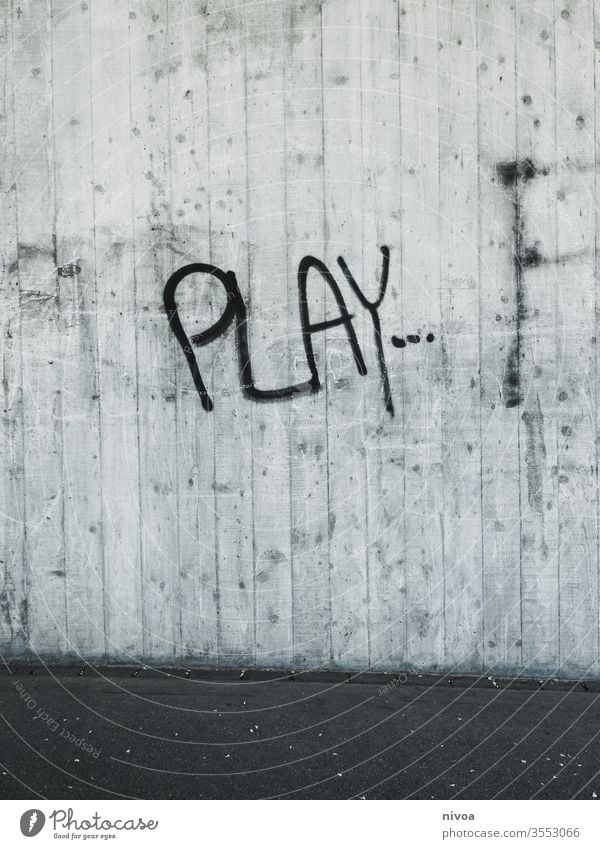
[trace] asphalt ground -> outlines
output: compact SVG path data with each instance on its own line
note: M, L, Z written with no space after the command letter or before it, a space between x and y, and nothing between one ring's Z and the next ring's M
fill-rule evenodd
M516 681L487 678L456 678L410 675L295 674L174 669L74 667L65 668L10 665L0 672L0 799L97 799L108 798L175 799L493 799L590 799L600 797L600 682Z

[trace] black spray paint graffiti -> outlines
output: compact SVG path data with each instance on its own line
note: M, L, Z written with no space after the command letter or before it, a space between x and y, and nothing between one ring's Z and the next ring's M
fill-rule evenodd
M551 172L548 167L536 164L530 157L525 159L501 162L496 165L496 174L502 186L510 192L513 210L512 214L513 260L515 280L515 315L516 321L515 334L508 351L503 383L503 394L506 408L518 407L522 403L521 384L521 339L523 326L530 318L523 275L528 271L550 263L557 264L583 255L584 251L577 253L565 253L555 256L546 256L540 249L540 243L526 244L524 207L527 189L537 179L549 176Z
M539 174L548 175L548 169L539 169L529 157L523 160L498 163L496 170L502 185L512 191L513 199L513 238L514 242L513 257L515 271L516 293L516 331L507 356L503 388L506 408L517 407L521 401L520 383L521 326L527 317L527 313L523 281L523 273L526 268L541 264L542 258L536 245L525 249L523 243L523 217L522 213L523 191L525 185Z
M206 411L213 410L213 402L205 386L193 348L206 346L224 334L234 323L240 385L245 396L256 401L270 401L287 399L298 394L320 392L322 385L313 348L313 335L342 325L359 375L367 376L367 369L353 324L354 316L348 310L344 296L334 276L324 262L308 254L299 263L297 274L300 320L306 361L310 377L305 382L272 389L258 389L255 384L248 338L246 305L240 291L235 273L210 264L194 263L182 267L171 276L164 289L164 304L169 323L184 353L196 388ZM176 300L177 288L185 278L196 273L212 275L223 287L226 295L226 306L219 320L204 332L188 337L179 317ZM383 257L378 297L373 301L368 301L342 256L338 257L338 263L352 291L371 318L383 397L386 411L393 416L394 408L383 344L379 309L385 296L389 274L389 248L384 246L380 249ZM326 321L316 322L311 321L307 292L308 275L311 270L316 271L327 285L334 299L339 315ZM394 336L390 339L395 347L404 347L406 343ZM419 335L407 336L409 342L415 343L420 341ZM428 342L434 341L434 335L430 332L426 338Z
M297 274L300 318L306 361L310 377L301 383L274 389L260 389L255 386L248 340L246 307L234 273L209 264L197 263L184 266L172 275L164 288L164 304L170 326L183 350L204 409L211 412L213 404L203 381L193 349L207 345L225 333L234 323L241 389L246 397L259 401L281 400L303 393L316 393L322 388L312 342L313 335L343 325L358 373L367 376L367 368L353 324L354 315L349 312L342 292L334 276L323 261L309 255L300 260ZM524 280L524 273L543 264L571 259L575 254L548 257L542 253L538 241L531 245L525 245L523 205L527 188L536 178L546 177L551 173L547 167L536 165L531 158L496 163L495 171L500 184L510 192L513 206L513 258L516 288L516 329L507 356L503 385L504 402L507 408L518 407L522 401L520 385L521 329L528 317ZM175 296L179 283L192 274L210 274L222 284L227 297L227 305L220 319L204 332L188 337L179 318ZM379 311L385 296L388 283L390 250L384 245L381 249L382 265L378 296L373 302L368 299L358 284L343 257L338 257L338 264L350 288L371 319L379 369L382 395L386 411L393 417L394 408L381 330ZM339 315L332 319L316 323L311 321L307 292L307 282L310 271L316 271L327 285L334 299ZM408 334L405 339L393 335L390 340L394 347L401 349L421 341L420 334ZM434 341L434 333L424 336L428 343Z

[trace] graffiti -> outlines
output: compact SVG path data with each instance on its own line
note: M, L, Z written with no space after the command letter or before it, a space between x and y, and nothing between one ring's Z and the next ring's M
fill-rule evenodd
M334 275L323 261L308 254L300 261L297 272L299 311L305 357L309 378L303 382L271 389L259 389L255 383L248 337L247 310L235 273L207 263L191 263L177 270L169 279L164 289L164 306L170 326L183 351L204 410L213 411L213 403L202 377L194 349L206 346L225 334L234 324L240 386L245 397L257 401L274 401L288 399L299 394L319 393L323 386L317 365L313 343L313 336L334 327L343 327L358 374L364 377L367 373L367 368L354 326L354 315L349 311L342 291ZM189 337L180 320L176 299L177 288L186 278L196 274L210 275L222 285L226 296L226 305L220 318L208 329ZM342 256L337 261L344 277L361 306L369 316L372 324L383 401L386 411L393 417L394 407L383 343L379 312L388 286L390 249L384 245L381 249L382 265L377 298L372 301L367 298ZM311 271L316 272L329 289L339 315L323 321L312 321L307 292L308 278ZM406 343L392 335L391 342L394 347L404 347ZM414 343L421 341L419 335L408 335L408 341ZM426 338L431 343L434 339L434 335L430 332Z
M235 273L230 271L226 272L214 265L201 263L193 263L183 267L174 273L167 283L164 292L164 303L170 325L185 354L195 386L200 396L203 408L208 412L212 411L213 403L204 383L192 346L201 347L206 346L221 336L235 323L235 334L241 387L246 397L259 401L280 400L301 392L315 391L318 387L305 383L267 390L257 388L254 381L248 338L246 307L240 291ZM193 274L209 274L221 283L226 293L226 305L223 313L217 322L205 331L189 338L182 325L178 315L175 295L177 288L184 279Z
M406 347L407 341L412 344L417 344L421 341L421 337L417 334L415 335L407 335L406 340L398 337L394 335L391 337L391 341L394 347L398 348L402 348ZM433 342L435 338L433 333L428 333L425 339L429 342Z
M245 396L256 401L284 400L300 394L317 393L323 388L314 351L313 336L336 327L343 328L357 372L362 377L367 376L367 367L355 327L355 314L350 312L342 288L325 262L308 254L300 261L297 271L298 302L303 344L308 376L303 382L271 389L258 388L255 383L248 337L247 312L235 273L210 264L196 263L184 266L172 275L164 288L164 305L171 328L182 348L204 409L211 412L213 403L202 378L194 350L207 345L223 335L234 324L240 386ZM493 179L507 192L512 204L512 251L515 285L516 324L514 337L509 345L503 381L504 402L507 408L518 407L522 399L520 385L521 328L529 317L524 277L525 273L542 265L567 261L583 254L585 249L569 253L549 254L540 241L528 239L526 231L526 199L531 188L536 182L551 175L550 167L537 164L530 158L496 162ZM189 338L182 325L177 311L176 292L180 283L192 274L209 274L224 287L227 300L223 314L212 327ZM381 326L380 311L385 298L389 280L390 248L381 246L382 263L376 298L370 301L342 255L336 258L342 277L361 308L369 317L372 330L383 404L389 416L394 416L394 406ZM315 321L311 315L307 291L310 274L317 275L327 288L338 315L323 321ZM393 334L389 340L394 349L404 349L425 340L428 344L436 340L434 334L430 332L422 336L418 332L402 337Z
M521 382L522 328L531 319L525 284L525 273L544 265L561 263L585 255L585 249L574 252L548 253L543 247L539 239L533 241L526 239L527 209L532 203L526 204L527 195L536 181L551 176L551 168L535 163L530 157L521 159L498 162L495 167L495 174L501 186L508 192L512 205L512 254L515 284L515 333L508 350L504 372L503 387L504 404L508 408L516 408L522 403Z
M386 410L393 416L394 410L391 393L381 334L381 325L378 313L378 309L382 302L387 288L389 268L389 249L384 246L381 250L383 257L383 266L379 290L379 295L375 302L371 302L366 298L356 282L343 258L339 257L338 262L350 286L362 305L368 312L372 320L379 366Z

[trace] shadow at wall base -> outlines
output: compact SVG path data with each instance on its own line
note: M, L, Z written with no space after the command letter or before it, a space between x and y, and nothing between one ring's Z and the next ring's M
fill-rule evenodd
M173 685L190 679L209 682L253 682L284 681L356 684L369 684L383 691L398 689L403 686L446 687L461 689L515 690L572 691L576 688L582 692L600 693L600 679L583 675L559 676L554 673L537 675L512 674L489 669L479 673L432 672L405 668L384 671L312 668L271 667L267 668L246 668L239 665L219 666L199 662L198 658L189 659L172 665L144 660L134 663L112 663L105 660L90 661L79 658L43 658L39 656L29 658L9 659L1 655L0 675L32 676L105 677L152 679L171 679Z

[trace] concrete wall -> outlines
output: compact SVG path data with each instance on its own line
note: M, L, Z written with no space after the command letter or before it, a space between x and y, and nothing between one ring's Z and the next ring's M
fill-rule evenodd
M0 648L4 657L179 661L221 665L484 671L564 675L599 674L596 213L597 107L594 2L501 0L242 0L235 6L219 0L6 0L0 19L1 217L2 472L0 494Z

